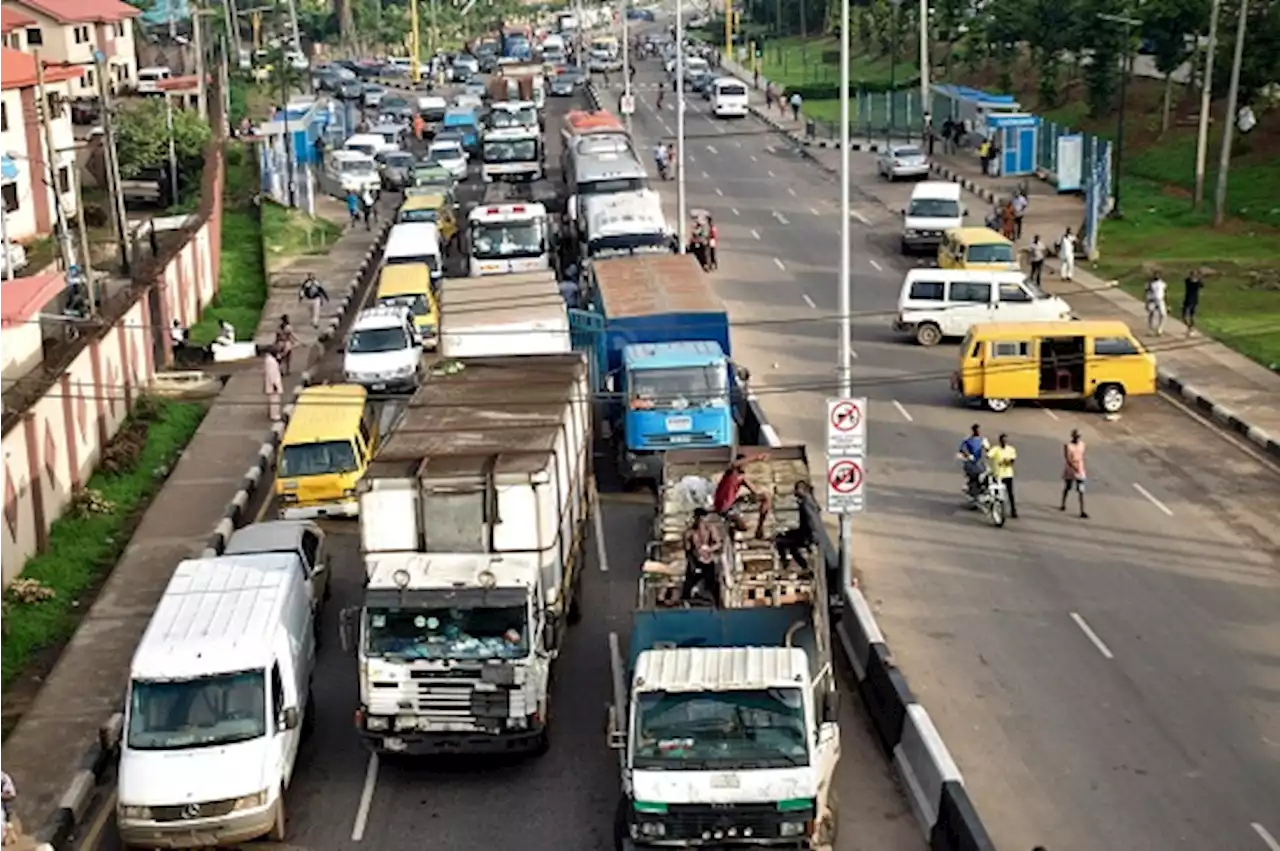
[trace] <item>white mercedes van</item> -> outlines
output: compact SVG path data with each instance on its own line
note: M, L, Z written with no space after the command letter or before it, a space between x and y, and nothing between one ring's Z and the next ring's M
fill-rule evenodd
M122 846L145 848L199 848L235 845L262 837L280 841L286 838L285 798L303 736L314 723L311 688L315 659L313 611L306 575L296 554L271 553L185 560L177 566L132 659L118 774L117 822Z
M1046 295L1019 271L985 271L930 268L909 270L901 288L898 313L893 326L896 331L913 336L920 345L932 347L946 338L964 337L975 324L993 322L1044 322L1071 319L1070 305L1059 297Z
M959 184L948 181L927 181L914 185L910 201L903 212L902 254L907 254L919 251L936 252L947 230L963 226L964 209L961 199L961 188Z

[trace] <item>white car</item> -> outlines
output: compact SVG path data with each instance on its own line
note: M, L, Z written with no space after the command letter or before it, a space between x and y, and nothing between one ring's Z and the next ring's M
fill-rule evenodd
M929 176L929 164L923 151L917 145L892 145L880 154L877 163L878 172L888 180L893 181L899 178L920 178Z
M343 360L344 377L347 382L363 385L372 391L413 391L417 388L421 367L421 343L413 326L411 313L404 307L376 307L364 310L358 315L349 333Z
M427 162L436 164L448 170L452 176L459 180L465 180L468 173L469 155L459 142L451 140L433 142L427 150Z

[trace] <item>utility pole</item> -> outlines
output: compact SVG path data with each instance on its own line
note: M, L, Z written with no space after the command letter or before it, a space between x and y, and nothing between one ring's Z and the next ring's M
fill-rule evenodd
M839 355L838 372L839 394L845 398L852 396L851 255L851 200L850 123L851 113L849 100L851 47L850 22L850 0L841 0L840 50L840 140L841 154L840 177L840 208L839 329L838 351ZM841 592L852 586L853 575L852 560L852 516L848 512L839 514L840 559L842 582Z
M412 81L415 85L421 82L420 57L419 0L410 0L410 16L411 20L410 41L410 72Z
M237 67L239 67L241 51L243 50L239 25L240 12L238 8L237 0L224 0L224 2L230 10L230 15L231 25L227 35L231 40L231 46L235 51L235 60Z
M226 32L229 37L234 35L234 29L232 8L233 0L222 0L222 4L224 17L224 24Z
M32 49L36 75L36 84L37 112L42 127L45 150L44 155L48 184L52 193L56 219L57 237L64 269L69 270L75 265L70 232L62 201L62 195L57 179L56 157L58 153L54 145L52 126L51 104L46 91L43 65L39 49ZM32 188L39 192L38 187Z
M925 117L931 115L930 81L931 72L930 61L930 46L929 7L928 0L919 0L919 23L920 89L922 120L922 128L926 133L930 129L924 126Z
M207 120L209 115L207 100L207 73L202 21L203 11L200 7L198 0L192 0L191 16L194 46L196 57L196 70L198 87L197 106L199 115Z
M1127 100L1127 85L1131 72L1131 62L1130 45L1132 29L1141 26L1141 21L1133 18L1119 15L1097 14L1098 19L1111 23L1120 24L1124 27L1121 46L1119 100L1113 174L1113 206L1109 218L1122 219L1121 197L1124 136Z
M1241 0L1226 112L1224 119L1221 148L1214 203L1213 223L1216 228L1224 223L1232 145L1234 134L1239 92L1239 85L1246 33L1246 25L1248 13L1248 0Z
M687 200L685 170L686 158L685 154L684 49L683 0L677 0L676 11L676 93L677 129L677 176L679 253L684 254L687 249Z
M1201 102L1198 126L1193 209L1199 211L1203 208L1208 142L1208 135L1211 112L1212 92L1214 64L1217 45L1218 23L1222 0L1212 0L1211 14L1202 82Z
M624 81L623 101L633 108L624 112L624 117L628 134L632 131L632 113L634 109L634 103L632 99L632 88L631 69L629 49L629 26L628 15L630 8L629 0L622 0L621 18L622 62L622 70Z
M296 0L286 0L290 17L290 22L292 30L292 35L291 42L295 50L301 53L301 44L297 13ZM381 11L381 4L379 8Z
M131 268L131 256L128 235L128 222L124 202L116 143L114 117L110 87L107 74L105 56L100 50L95 50L93 55L97 74L99 92L103 117L104 144L109 192L113 200L112 207L123 271L128 274Z
M229 75L230 56L229 55L230 43L227 36L223 34L219 41L221 52L219 67L219 89L222 96L223 117L221 131L225 137L230 133L231 109Z

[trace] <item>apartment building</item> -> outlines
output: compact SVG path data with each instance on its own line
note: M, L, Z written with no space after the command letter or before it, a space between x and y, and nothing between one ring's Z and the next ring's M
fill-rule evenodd
M43 60L50 63L77 67L79 74L71 82L71 98L96 98L99 93L94 51L101 51L113 90L134 88L137 81L137 56L133 29L134 19L141 14L140 10L120 0L4 0L3 8L9 17L32 21L5 32L5 45L20 50L40 49ZM22 42L16 45L9 42L15 36Z
M0 183L4 212L4 237L15 242L25 242L51 233L57 220L57 204L61 204L65 216L76 216L74 189L75 147L68 98L81 69L44 62L45 107L50 117L53 142L52 167L37 109L39 98L35 60L31 55L3 45L0 49L3 65L3 78L0 82L0 150L3 160Z

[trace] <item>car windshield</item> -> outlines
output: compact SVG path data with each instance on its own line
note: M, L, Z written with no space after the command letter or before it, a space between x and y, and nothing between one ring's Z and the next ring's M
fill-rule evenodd
M417 208L419 209L404 210L400 212L399 221L405 223L438 223L438 210L433 208Z
M908 208L908 216L927 218L958 218L960 214L959 202L952 199L941 199L921 198L912 200Z
M531 257L538 257L546 252L546 235L543 223L536 221L508 221L488 223L482 222L472 224L471 229L472 256L478 259L489 259Z
M384 306L408 308L413 316L426 316L429 311L426 296L422 294L407 294L407 295L383 297L379 299L379 304Z
M636 769L706 770L745 768L755 769L809 765L802 694L798 687L720 692L641 693L636 711L634 765Z
M978 244L969 246L967 254L967 263L1014 263L1014 248L1008 244L996 243L994 244Z
M357 160L340 160L338 167L340 172L346 174L356 174L367 173L373 170L373 165L371 161Z
M409 109L409 103L405 98L397 96L388 96L383 98L382 105L382 109Z
M537 144L535 139L524 139L522 140L501 140L485 142L483 149L483 159L487 162L493 163L512 162L524 162L537 160Z
M365 653L371 657L414 659L447 659L476 660L525 658L529 653L528 621L526 609L521 606L492 608L463 608L451 607L402 609L372 608L365 611Z
M404 153L394 153L385 157L384 162L389 167L407 169L412 167L417 162L412 154Z
M438 162L448 160L453 160L461 158L463 154L461 147L455 144L433 144L428 152L428 160Z
M283 478L288 478L354 472L358 467L354 449L350 441L342 440L286 445L282 451L278 475Z
M638 254L661 254L670 253L673 249L671 236L664 232L644 234L634 234L610 236L589 240L587 248L589 256L598 259L613 256L624 256Z
M248 671L180 681L158 681L136 680L131 683L128 746L136 750L171 750L224 745L260 738L267 733L265 676L263 671Z
M354 330L351 335L347 347L347 351L354 354L379 353L397 351L407 348L410 344L402 327L379 327Z
M893 154L896 159L917 159L921 157L922 153L920 149L912 147L902 147L894 150Z
M490 115L491 126L495 128L530 127L537 125L537 113L534 107L522 107L518 109L508 109L494 110Z
M630 395L633 407L681 410L692 407L708 407L726 404L728 396L726 371L723 363L701 367L638 369L632 371L629 376Z

